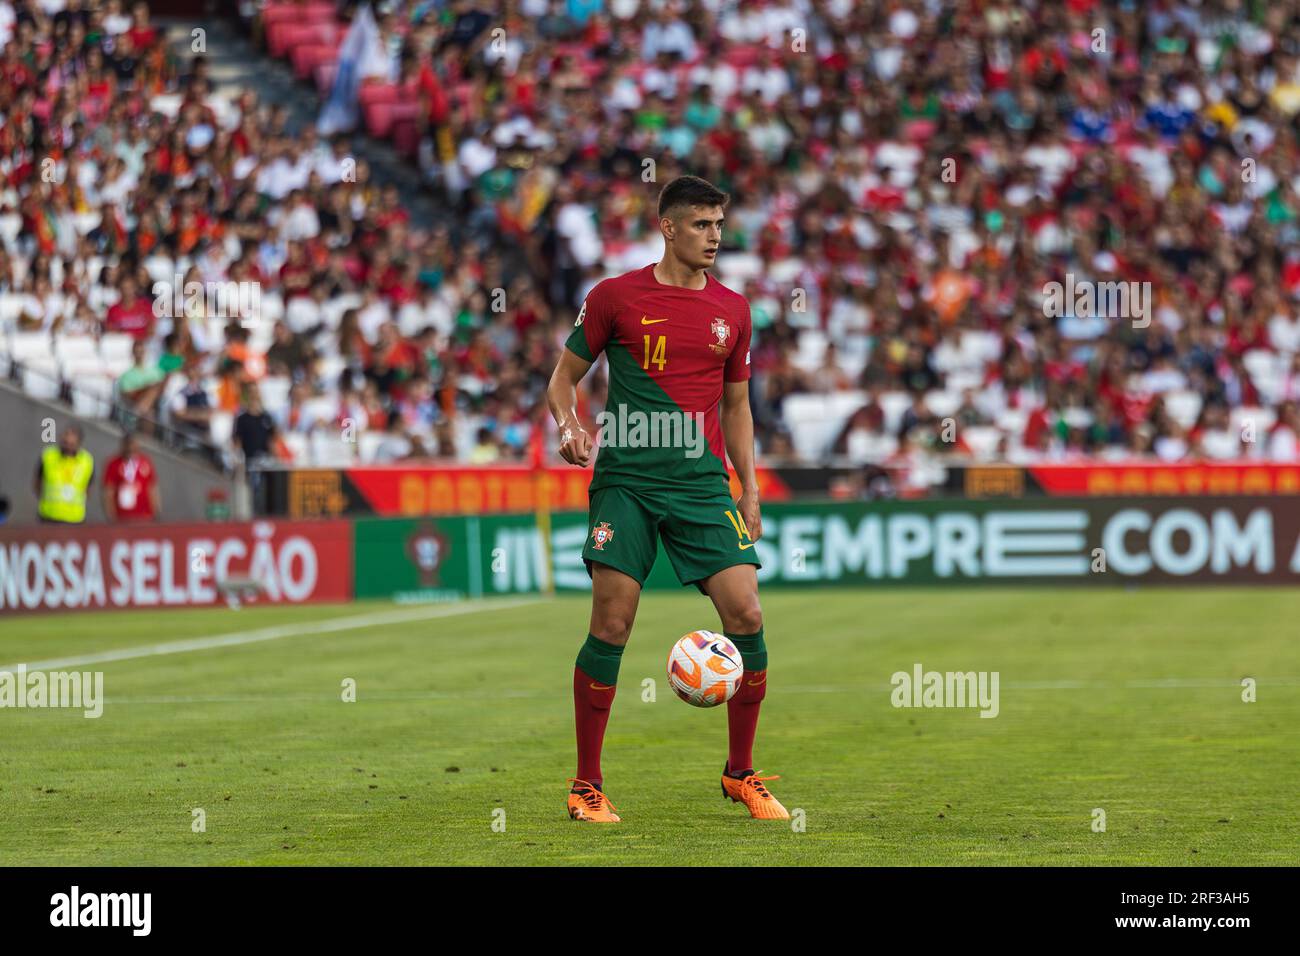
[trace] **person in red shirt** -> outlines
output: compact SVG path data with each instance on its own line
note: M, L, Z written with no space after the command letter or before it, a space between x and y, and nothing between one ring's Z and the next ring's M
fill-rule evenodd
M150 459L140 451L137 439L130 432L123 437L119 455L108 462L103 483L104 509L106 516L113 521L144 521L156 519L160 513L161 507L155 469Z
M145 339L150 335L154 322L153 301L138 295L138 288L135 279L129 276L122 281L120 300L108 309L105 322L106 331L126 333L137 339Z
M137 50L144 51L153 45L157 38L157 30L149 22L149 8L147 3L142 0L134 4L132 12L132 26L127 32Z

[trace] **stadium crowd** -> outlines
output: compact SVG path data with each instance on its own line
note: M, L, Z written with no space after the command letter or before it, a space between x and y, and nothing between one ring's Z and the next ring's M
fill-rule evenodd
M173 56L144 4L105 0L0 0L0 340L35 388L43 375L86 386L107 375L126 415L156 421L255 456L319 463L440 459L479 463L526 458L532 442L554 447L542 391L586 291L601 278L653 262L660 249L654 203L661 184L689 171L732 194L718 277L748 297L754 317L752 392L759 450L766 461L884 464L926 474L926 463L964 457L1030 462L1104 457L1300 459L1300 149L1300 10L1296 1L768 0L462 0L378 3L375 11L392 85L418 106L419 166L448 219L418 229L395 186L378 183L346 139L292 127L282 107L215 91L206 56ZM1117 315L1046 307L1044 290L1052 283L1130 283L1149 292L1149 309ZM251 284L260 291L253 310L207 299L160 311L155 289L176 282ZM599 369L585 398L593 419L604 393Z

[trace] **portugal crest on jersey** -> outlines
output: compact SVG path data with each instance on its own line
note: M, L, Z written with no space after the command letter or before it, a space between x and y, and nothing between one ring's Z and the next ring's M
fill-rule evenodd
M608 523L602 521L592 529L592 536L595 550L604 550L604 545L612 540L614 535L614 531Z
M712 322L711 329L717 340L716 342L710 344L710 348L716 353L721 354L727 352L727 345L729 337L729 328L724 319L719 317L715 317Z

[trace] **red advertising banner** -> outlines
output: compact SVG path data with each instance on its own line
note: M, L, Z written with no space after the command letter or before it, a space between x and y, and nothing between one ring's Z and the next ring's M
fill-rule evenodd
M543 499L555 511L586 511L592 470L568 466L550 467L537 471L525 465L463 466L451 465L387 465L337 469L300 469L266 474L276 491L271 497L279 503L268 510L293 518L330 517L345 515L417 516L533 513ZM790 498L790 489L777 472L761 468L758 472L760 498L764 501L782 501ZM739 483L732 474L732 496L739 496Z
M1239 495L1291 495L1300 493L1300 465L1269 462L1234 461L1161 463L1137 461L1131 462L1031 465L1026 470L1046 494L1054 496Z
M248 523L50 526L0 531L0 613L96 609L211 606L236 598L262 604L350 601L353 590L353 535L351 522L341 520L310 522L259 521Z
M564 467L535 472L527 466L445 467L387 467L349 468L344 473L347 479L362 495L377 515L475 514L534 511L544 493L551 509L564 510L585 509L592 470Z

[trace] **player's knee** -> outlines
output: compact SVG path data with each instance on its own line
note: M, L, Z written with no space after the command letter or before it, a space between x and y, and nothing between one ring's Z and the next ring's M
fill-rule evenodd
M753 598L732 611L728 616L729 620L725 622L726 630L736 634L754 634L763 628L763 617L760 603L756 595Z
M597 639L613 645L625 645L629 638L633 620L630 616L617 613L610 613L599 616L593 620L591 632Z

